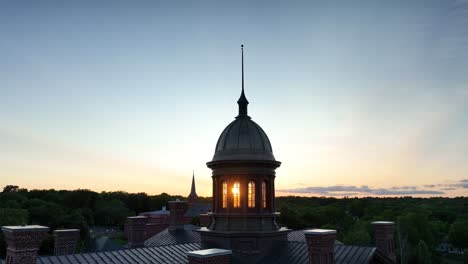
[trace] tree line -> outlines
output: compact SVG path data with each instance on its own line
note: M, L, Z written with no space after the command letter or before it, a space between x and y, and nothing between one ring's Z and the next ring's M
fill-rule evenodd
M117 227L122 229L127 217L143 212L158 210L167 205L168 201L178 199L185 200L183 196L172 196L166 193L158 195L149 195L145 193L109 192L96 192L84 189L72 190L29 190L12 185L7 185L0 194L0 226L36 224L47 226L52 230L64 228L75 228L80 229L82 241L81 247L85 249L90 236L90 226L108 226ZM50 235L43 243L40 254L49 254L53 252L53 239ZM6 245L2 234L0 231L0 258L4 258L6 253ZM200 197L201 202L210 202L209 198Z
M442 256L433 249L447 238L449 243L456 247L464 249L468 248L468 197L444 198L439 197L431 198L415 198L411 197L389 198L377 198L373 197L357 198L350 198L346 197L341 199L321 197L301 197L289 196L287 197L277 197L277 206L281 214L279 219L280 223L293 229L317 228L336 229L339 240L346 244L367 246L373 244L371 222L383 220L396 222L395 238L397 246L397 254L402 263L441 263ZM468 254L464 254L467 261Z

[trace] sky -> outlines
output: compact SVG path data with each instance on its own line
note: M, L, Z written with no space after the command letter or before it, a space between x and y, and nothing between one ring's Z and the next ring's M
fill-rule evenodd
M211 172L205 165L213 157L216 141L222 131L236 116L241 84L240 44L245 44L245 89L249 104L249 115L268 133L276 159L282 162L276 177L276 195L363 196L468 196L468 0L372 1L42 1L21 1L0 1L0 186L11 184L30 189L81 189L175 194L188 195L194 169L198 195L211 196Z

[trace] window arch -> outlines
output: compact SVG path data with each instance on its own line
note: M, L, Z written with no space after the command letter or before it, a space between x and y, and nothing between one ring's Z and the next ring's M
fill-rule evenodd
M237 182L234 182L232 190L233 196L233 207L235 208L239 208L240 206L240 183L236 181Z
M267 207L267 194L266 181L263 181L262 184L262 207L265 208Z
M226 181L223 181L222 184L222 208L227 208L227 185Z
M254 208L255 206L255 182L253 181L249 181L248 184L248 207L250 208Z

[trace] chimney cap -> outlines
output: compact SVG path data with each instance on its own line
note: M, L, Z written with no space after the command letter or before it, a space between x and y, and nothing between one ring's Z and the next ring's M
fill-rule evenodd
M392 221L375 221L370 223L373 225L393 225L396 223Z
M80 232L80 230L78 229L59 229L52 231L55 233L61 233L76 232Z
M228 255L232 254L232 250L221 249L217 248L209 248L211 249L206 249L202 250L187 252L187 255L190 256L200 258L205 258L217 256Z
M46 232L49 231L49 227L37 225L27 225L23 226L2 226L2 231L9 232L38 232L42 231Z
M131 217L127 217L127 219L145 219L149 217L146 216L129 216Z
M309 230L304 230L304 234L309 234L320 235L331 234L335 234L337 233L336 230L324 229L307 229Z

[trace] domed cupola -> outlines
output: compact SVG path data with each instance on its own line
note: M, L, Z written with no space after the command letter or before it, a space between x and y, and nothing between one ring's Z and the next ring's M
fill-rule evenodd
M243 45L242 50L242 90L240 98L237 102L239 106L239 114L222 132L217 142L215 152L212 160L206 163L212 171L212 201L211 224L207 227L198 230L204 248L218 248L231 249L233 253L233 259L235 263L265 263L260 261L273 253L281 245L287 240L287 235L291 230L281 227L275 222L279 214L276 210L275 201L275 186L276 170L281 164L273 155L271 145L267 135L259 125L254 122L248 114L247 107L249 103L244 92L244 68Z
M275 161L270 141L267 135L264 131L258 124L251 120L251 118L247 113L247 107L249 103L244 92L244 82L243 55L242 58L242 90L240 98L237 102L239 106L239 113L235 120L228 125L221 134L217 142L215 152L212 161L231 160L256 160Z
M228 160L262 160L275 161L270 141L264 130L247 115L247 109L246 104L248 104L242 89L241 97L238 102L239 106L239 114L234 121L227 126L221 134L217 142L213 161ZM241 112L245 104L245 113Z

